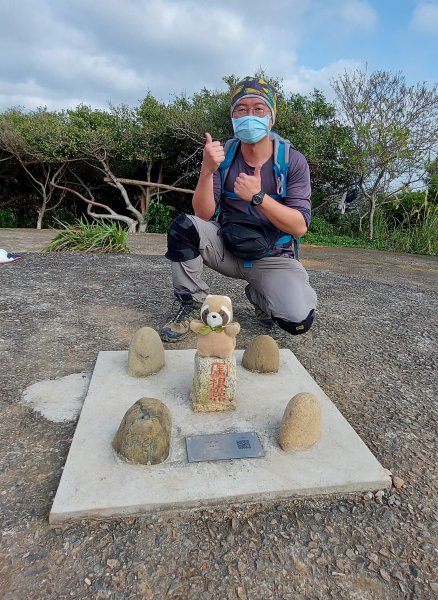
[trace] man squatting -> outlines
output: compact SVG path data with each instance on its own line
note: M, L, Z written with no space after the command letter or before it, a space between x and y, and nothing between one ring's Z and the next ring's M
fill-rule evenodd
M311 193L309 168L305 157L291 146L285 196L279 201L273 198L279 190L274 170L274 147L271 131L276 118L277 91L263 79L246 77L234 87L231 103L231 113L234 135L240 142L222 188L219 167L225 158L224 147L207 132L202 165L192 203L195 215L180 214L172 221L168 234L168 249L165 256L170 260L174 293L180 304L178 312L160 331L161 340L176 343L188 334L190 321L198 316L203 301L210 291L202 276L203 264L226 276L246 280L245 295L254 307L257 320L266 327L272 327L274 323L292 335L302 334L308 331L313 321L317 301L315 292L310 285L308 275L301 263L295 259L293 241L275 244L269 255L255 261L246 261L233 255L232 251L224 246L220 231L220 221L212 220L219 204L221 216L226 216L236 212L249 213L261 221L275 225L281 231L279 242L287 233L299 239L308 230L311 214Z

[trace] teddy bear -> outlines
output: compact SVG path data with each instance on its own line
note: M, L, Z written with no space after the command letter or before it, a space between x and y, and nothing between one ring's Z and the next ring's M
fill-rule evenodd
M231 299L227 296L219 295L208 295L204 301L200 311L201 320L192 320L190 323L191 330L197 333L197 351L199 356L204 357L215 357L225 359L232 355L236 345L236 336L240 330L240 324L236 322L232 322L233 314Z

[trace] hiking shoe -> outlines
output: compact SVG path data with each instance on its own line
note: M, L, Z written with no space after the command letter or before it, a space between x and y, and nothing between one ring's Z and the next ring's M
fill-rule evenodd
M160 337L162 341L169 342L177 342L183 339L190 331L190 321L200 316L200 309L203 303L194 301L190 294L175 294L180 303L180 306L178 311L174 318L173 318L164 325L160 331Z
M257 321L264 327L269 329L273 327L274 323L273 319L258 306L251 298L249 294L249 284L245 288L245 294L249 302L254 306L255 314Z

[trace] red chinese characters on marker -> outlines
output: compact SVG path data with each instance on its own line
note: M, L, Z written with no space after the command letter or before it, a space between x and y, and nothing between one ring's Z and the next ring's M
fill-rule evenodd
M225 394L226 390L225 387L226 379L228 375L228 365L223 362L216 362L211 365L210 378L210 384L209 401L216 402L223 402L225 399Z

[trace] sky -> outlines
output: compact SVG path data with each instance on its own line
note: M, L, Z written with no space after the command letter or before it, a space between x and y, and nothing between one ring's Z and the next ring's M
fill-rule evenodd
M190 95L205 87L212 90L226 89L222 77L233 74L243 78L261 68L269 75L282 80L285 92L307 94L316 88L333 100L330 80L347 70L367 67L368 71L385 70L404 73L409 84L426 81L431 85L438 82L438 0L223 0L216 2L208 0L0 0L0 111L17 105L29 110L44 106L51 110L74 107L83 103L99 109L122 103L135 106L150 92L162 101L170 101L176 95Z

